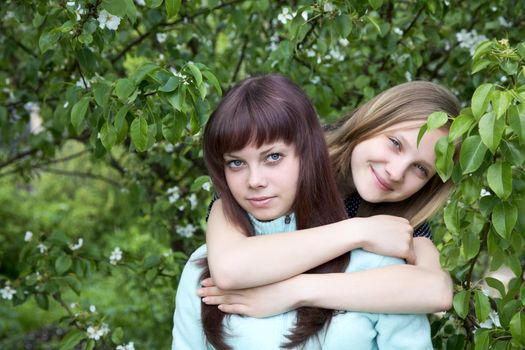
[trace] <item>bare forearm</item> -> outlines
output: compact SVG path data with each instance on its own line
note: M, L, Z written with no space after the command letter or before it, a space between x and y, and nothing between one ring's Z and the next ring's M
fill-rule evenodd
M446 272L425 270L411 265L396 265L377 269L350 273L320 274L305 274L297 276L296 287L297 296L300 306L308 306L342 310L388 313L427 313L445 310L450 308L452 293L452 286L450 278Z
M217 285L225 289L238 289L264 285L286 279L308 270L362 245L357 235L344 232L348 225L343 223L336 223L326 226L288 233L249 237L238 236L228 242L228 251L221 249L214 249L210 245L208 255L212 276Z

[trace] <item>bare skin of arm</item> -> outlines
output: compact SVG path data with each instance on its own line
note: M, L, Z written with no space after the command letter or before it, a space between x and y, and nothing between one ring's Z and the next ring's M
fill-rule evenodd
M281 234L266 235L249 237L225 218L220 198L214 204L210 213L206 237L208 246L208 258L210 269L215 285L226 290L248 288L270 284L288 279L356 248L361 248L379 254L404 258L411 263L415 260L412 237L413 229L406 219L393 216L382 215L365 218L355 218L319 227Z
M414 239L414 247L417 256L423 256L413 265L397 265L359 272L324 274L302 274L283 281L259 287L236 290L222 290L214 285L211 279L203 281L204 288L199 289L198 293L206 303L216 305L224 312L240 314L255 317L264 317L281 313L303 306L320 307L341 310L387 313L425 313L441 311L449 309L452 303L452 282L449 275L440 268L438 252L430 240L422 237Z

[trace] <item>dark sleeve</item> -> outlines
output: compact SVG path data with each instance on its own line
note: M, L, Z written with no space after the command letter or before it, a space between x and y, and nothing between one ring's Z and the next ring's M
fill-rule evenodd
M430 239L431 241L433 238L432 233L430 227L427 222L424 222L423 224L418 227L414 230L413 237L425 237Z

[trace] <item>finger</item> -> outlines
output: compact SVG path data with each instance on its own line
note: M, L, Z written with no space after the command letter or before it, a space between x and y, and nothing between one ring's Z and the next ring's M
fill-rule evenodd
M220 295L224 294L224 291L216 287L208 287L204 288L199 288L197 291L197 295L201 296L202 297L209 296L213 296Z
M204 287L211 287L215 286L214 282L213 282L212 278L207 278L201 281L201 285Z
M406 260L407 264L414 265L416 264L416 257L415 253L413 249L410 249L408 254L406 258Z
M248 312L249 311L246 305L240 304L220 304L218 307L221 311L226 313L233 314L237 314L241 315L250 316Z
M202 297L202 302L208 305L209 305L232 304L238 302L233 296L227 295L223 295L219 296L207 296L203 298Z

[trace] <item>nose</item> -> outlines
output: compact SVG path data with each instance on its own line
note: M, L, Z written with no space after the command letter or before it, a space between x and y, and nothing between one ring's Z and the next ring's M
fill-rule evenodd
M249 172L248 183L249 187L254 188L263 188L267 186L267 181L266 177L264 173L260 167L251 167Z
M387 174L390 180L394 182L401 182L404 178L404 176L408 166L406 160L399 158L394 158L396 159L392 159L386 164L385 169L385 171Z

